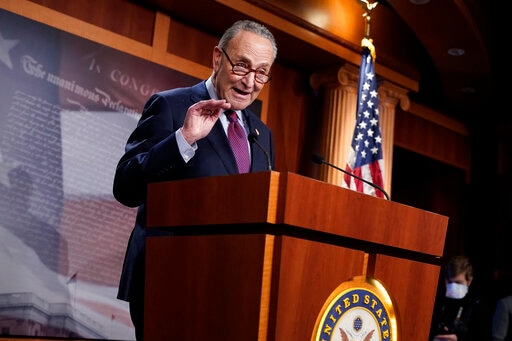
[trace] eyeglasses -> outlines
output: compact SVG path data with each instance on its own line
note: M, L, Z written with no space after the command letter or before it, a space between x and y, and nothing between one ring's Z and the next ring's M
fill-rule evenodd
M225 48L220 48L226 57L228 61L232 67L232 72L237 75L242 76L247 76L250 72L254 72L255 76L255 81L263 84L268 83L271 79L271 74L267 73L262 69L253 69L249 68L247 64L242 62L238 63L233 63L224 49Z

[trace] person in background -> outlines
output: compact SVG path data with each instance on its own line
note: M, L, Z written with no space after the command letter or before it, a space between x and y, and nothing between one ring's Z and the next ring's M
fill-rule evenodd
M274 169L274 150L272 132L248 106L257 98L263 88L271 79L271 68L277 56L277 45L271 32L261 24L247 20L240 20L227 29L212 52L213 69L209 78L190 87L167 90L151 96L144 106L140 120L126 143L125 152L119 161L116 169L113 186L114 198L127 207L138 207L135 225L129 240L119 285L118 298L128 302L137 340L143 340L144 308L145 255L146 236L169 233L146 228L146 188L148 183L211 176L219 176ZM243 127L241 148L246 148L251 160L248 168L239 170L235 156L228 140L228 118L224 112L229 109L235 111L237 120ZM248 134L255 134L258 144L248 143Z
M496 269L494 272L495 287L493 292L495 295L495 304L492 319L492 341L512 341L512 271L510 267L510 260L504 260L504 264Z
M489 340L490 336L490 328L486 311L485 305L480 298L470 292L470 288L473 278L473 267L469 259L464 256L455 256L445 265L444 270L445 295L436 301L433 314L429 341L472 341L476 340L481 341Z
M512 295L508 295L500 299L497 303L493 314L492 325L492 341L512 341Z

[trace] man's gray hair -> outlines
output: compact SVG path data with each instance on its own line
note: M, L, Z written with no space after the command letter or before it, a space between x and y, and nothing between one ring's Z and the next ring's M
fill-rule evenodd
M243 30L251 32L261 36L269 40L272 46L274 54L274 60L277 56L277 45L274 37L272 33L263 25L253 21L249 20L239 20L226 30L220 39L218 45L222 48L226 49L228 44L234 36Z

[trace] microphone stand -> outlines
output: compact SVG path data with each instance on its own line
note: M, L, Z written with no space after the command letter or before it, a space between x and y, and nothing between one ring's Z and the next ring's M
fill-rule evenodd
M360 177L326 161L323 157L317 154L314 154L312 158L313 161L318 164L325 164L338 170L359 180L377 189L381 192L383 193L387 200L390 200L389 196L385 190L379 186L367 180Z
M257 129L255 133L252 132L248 134L248 138L249 142L254 143L262 150L265 155L267 160L268 170L272 171L272 166L270 156L269 154L261 144L258 140L258 137L259 133Z

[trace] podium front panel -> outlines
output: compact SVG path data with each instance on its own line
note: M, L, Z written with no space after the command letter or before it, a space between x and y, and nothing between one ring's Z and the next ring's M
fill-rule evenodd
M181 340L239 340L242 334L244 340L258 340L262 290L265 279L264 267L266 235L214 235L212 236L192 236L150 237L147 241L147 258L145 298L145 336L147 340Z

